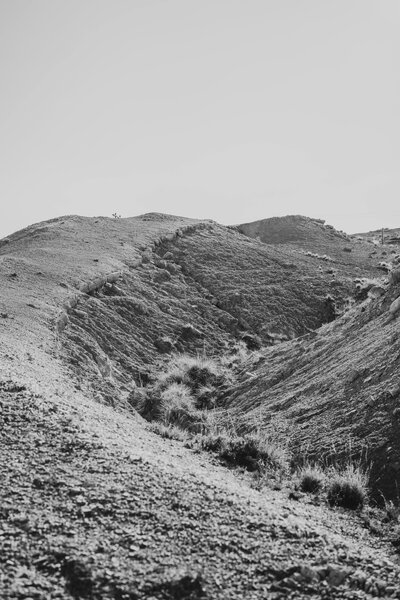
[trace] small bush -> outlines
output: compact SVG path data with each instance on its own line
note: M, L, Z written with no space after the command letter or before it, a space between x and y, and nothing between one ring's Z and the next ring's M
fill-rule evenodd
M160 420L167 425L174 425L189 431L198 431L200 418L199 413L194 406L193 399L187 386L183 384L173 383L161 393L160 412Z
M324 485L325 481L325 475L320 467L308 464L301 468L298 472L299 488L300 486L301 491L308 493L315 493L321 491Z
M211 452L216 453L221 460L233 466L239 466L251 471L261 471L265 469L284 472L288 471L289 462L286 450L279 447L274 444L261 434L254 433L241 436L237 435L231 435L226 431L212 431L205 435L199 435L195 437L192 443L192 447Z
M331 470L331 479L328 484L327 491L327 497L328 501L331 506L340 506L346 508L353 509L362 508L367 499L367 489L368 477L366 472L362 470L360 466L350 464L343 471Z
M139 390L135 390L131 395L129 399L129 403L133 406L142 417L149 421L157 420L160 416L160 397L156 395L152 394L147 390L142 389L144 388L139 388Z
M167 404L171 402L179 402L189 404L193 404L193 399L189 387L182 383L172 383L162 390L160 394L161 404L163 405Z
M260 433L254 433L252 434L247 434L229 439L227 443L220 453L222 458L236 465L243 466L249 470L255 470L265 468L269 468L273 470L287 470L288 464L288 457L285 449L277 446Z
M205 385L198 389L196 396L196 404L197 408L204 410L210 410L216 407L216 401L215 388L210 385Z
M397 522L399 522L400 511L400 507L390 500L388 501L384 498L386 517L388 521Z
M188 387L195 400L197 408L207 408L212 405L211 399L215 394L215 389L230 381L229 375L227 370L214 360L205 358L196 358L185 355L174 357L167 372L161 375L158 379L155 388L162 391L174 383L183 384Z
M195 437L192 442L191 446L195 448L210 452L219 453L226 444L228 440L228 435L221 433L209 433L204 435L200 434Z
M181 429L175 426L171 425L166 425L158 422L150 423L149 430L157 434L165 439L169 439L176 440L182 442L186 442L188 438L187 433Z

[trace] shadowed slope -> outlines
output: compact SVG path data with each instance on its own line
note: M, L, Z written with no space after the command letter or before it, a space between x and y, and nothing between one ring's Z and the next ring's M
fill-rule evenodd
M400 426L399 415L400 385L399 368L400 346L400 320L389 320L387 311L392 300L400 295L400 286L391 286L383 298L366 300L361 307L356 307L335 322L321 327L316 333L266 351L250 377L245 377L240 385L229 395L227 406L249 418L251 414L267 428L270 421L277 415L289 422L293 448L300 446L298 453L301 457L307 454L319 458L339 455L343 458L363 455L372 466L372 480L376 491L381 490L386 496L397 497L400 480Z

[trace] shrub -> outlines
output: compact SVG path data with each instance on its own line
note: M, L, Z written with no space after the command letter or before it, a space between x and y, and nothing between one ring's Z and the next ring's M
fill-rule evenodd
M398 522L399 520L400 512L400 508L399 506L395 504L390 500L388 501L384 498L385 509L386 515L387 520L390 521Z
M172 383L183 384L190 390L195 400L196 408L208 408L212 406L216 388L230 381L228 371L214 360L200 357L196 358L185 355L174 357L167 372L159 376L155 388L161 391L168 388Z
M253 433L241 436L230 438L221 451L221 457L228 461L238 465L243 466L249 470L255 470L265 468L269 468L273 470L286 470L288 466L288 459L286 450L272 443L267 437L260 433Z
M188 386L182 383L170 383L167 387L163 389L160 393L161 404L164 405L175 401L188 404L192 404L193 400L191 394L191 392Z
M276 445L259 433L246 434L242 436L236 435L231 435L226 431L212 431L205 435L199 435L194 438L192 446L208 451L216 453L221 460L233 466L239 466L251 471L261 471L265 469L284 472L288 471L289 462L286 450Z
M184 384L173 383L161 392L160 411L159 417L162 422L167 425L174 425L186 430L194 431L199 430L199 411L196 410L189 388Z
M183 442L187 441L188 437L187 433L178 427L171 425L167 425L158 422L150 423L149 430L161 436L162 438L167 439L177 440L178 441Z
M325 481L325 474L321 468L314 465L307 464L299 470L297 474L301 491L308 493L315 493L321 491L324 485Z
M204 410L209 410L215 408L216 404L215 388L210 385L207 385L200 387L196 394L196 404L197 408Z
M152 421L160 417L160 397L156 395L149 393L149 391L142 388L139 388L130 395L129 402L137 411L142 417L149 421Z
M327 497L328 501L331 506L340 506L346 508L353 509L362 508L367 499L367 490L368 476L366 472L358 465L349 464L345 469L338 471L332 468L331 471L331 479L328 484L327 491Z
M211 432L207 434L200 434L196 436L192 441L191 446L202 450L210 452L219 453L227 442L228 438L227 434Z

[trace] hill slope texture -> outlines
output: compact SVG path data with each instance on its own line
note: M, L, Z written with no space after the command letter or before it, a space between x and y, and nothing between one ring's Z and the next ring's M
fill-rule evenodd
M244 469L229 468L192 445L159 437L132 407L132 397L151 387L176 354L229 357L246 345L249 358L219 400L224 411L244 422L254 414L266 431L277 416L288 423L292 449L307 445L309 454L329 453L333 441L339 456L351 437L353 453L361 454L366 443L374 458L373 483L393 496L400 458L396 417L398 341L398 323L387 312L398 291L377 267L371 243L345 238L316 224L318 235L310 235L306 246L278 239L271 244L215 223L154 214L128 219L66 217L35 225L0 241L1 314L0 449L0 597L5 599L140 598L338 598L399 597L399 571L394 547L372 527L366 529L367 515L329 508L319 499L292 492L291 485L272 477L261 483ZM357 300L356 278L381 278L381 297ZM296 229L304 220L295 218Z

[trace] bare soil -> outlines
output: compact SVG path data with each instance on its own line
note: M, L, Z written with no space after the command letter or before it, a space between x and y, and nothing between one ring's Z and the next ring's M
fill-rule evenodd
M333 284L330 273L319 275L319 259L291 249L274 249L214 223L152 214L130 219L66 217L33 226L2 241L0 249L0 373L0 597L6 600L23 599L250 598L342 598L399 597L399 568L394 546L383 536L366 527L365 515L329 509L325 504L271 481L258 491L250 474L220 466L208 454L196 453L181 443L158 438L129 405L130 393L151 379L173 351L227 353L243 335L258 336L266 347L254 374L242 375L241 387L228 393L225 401L241 412L266 404L270 369L294 369L307 353L316 360L318 353L317 337L280 341L321 325L325 319L324 296L333 289L340 300L353 289L354 265ZM377 354L377 365L390 365L380 379L374 371L370 386L395 377L397 337L392 340L393 358L378 349L379 335L396 336L396 322L383 326L385 306L396 291L391 290L382 302L323 326L320 331L333 359L325 367L325 404L335 403L328 391L335 363L339 378L343 375L338 346L354 338L351 366ZM315 418L315 448L323 447L326 439L317 415L307 414L308 422ZM291 419L290 405L278 409ZM159 338L168 338L173 346L159 344ZM360 332L371 341L360 346ZM279 301L275 301L274 286L280 287ZM287 394L299 384L288 382ZM348 384L354 389L359 376ZM301 311L291 310L302 301Z

